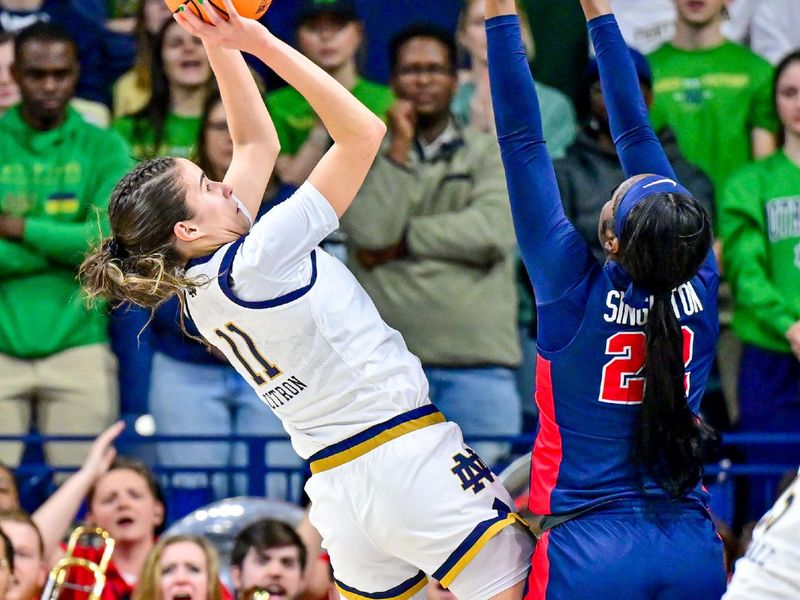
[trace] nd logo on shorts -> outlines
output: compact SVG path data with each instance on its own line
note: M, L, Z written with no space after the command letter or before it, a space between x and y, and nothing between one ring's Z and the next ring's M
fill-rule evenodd
M466 453L462 452L452 456L456 466L451 468L451 472L459 477L463 490L471 489L475 495L485 488L484 480L489 483L494 482L494 477L491 471L478 455L472 449L467 448Z

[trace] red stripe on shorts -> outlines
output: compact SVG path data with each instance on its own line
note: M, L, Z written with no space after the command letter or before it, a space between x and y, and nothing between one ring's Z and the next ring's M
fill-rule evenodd
M547 553L550 531L546 531L537 543L532 560L532 568L529 576L528 587L528 592L524 600L545 600L549 578L549 559Z

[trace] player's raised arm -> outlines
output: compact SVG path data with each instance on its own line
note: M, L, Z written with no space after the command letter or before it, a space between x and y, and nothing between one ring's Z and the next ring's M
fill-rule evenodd
M179 24L202 39L219 88L233 145L232 161L224 178L225 183L231 186L251 215L256 216L280 149L277 133L251 73L239 50L222 48L216 36L208 35L226 30L232 35L241 30L253 29L247 21L260 28L254 21L233 15L227 23L218 12L209 7L205 12L212 24L206 24L191 11L179 11L175 17Z
M550 156L547 151L543 134L539 104L521 36L514 0L486 0L486 24L491 92L498 135L506 176L516 234L523 259L533 282L538 303L556 300L577 281L593 261L588 246L565 216Z
M674 172L649 121L648 112L630 54L612 12L609 0L581 0L598 63L602 89L609 116L611 132L626 177L647 173L658 174L676 180Z
M309 180L329 201L338 215L344 214L362 183L377 153L386 130L386 125L329 75L293 48L278 39L257 22L239 16L230 0L224 0L225 9L230 15L230 21L213 27L193 18L192 23L203 38L227 48L237 48L255 55L304 96L317 113L333 139L334 144L310 175Z

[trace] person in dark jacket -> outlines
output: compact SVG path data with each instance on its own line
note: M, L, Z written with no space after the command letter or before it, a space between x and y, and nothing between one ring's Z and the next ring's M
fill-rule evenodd
M566 215L588 242L595 255L602 259L603 253L597 234L598 217L603 204L603 195L597 191L612 191L624 177L610 131L608 115L600 84L597 62L593 60L586 69L585 86L591 110L590 118L582 125L574 142L569 146L565 157L554 162L559 187ZM713 184L703 171L683 158L678 147L675 135L667 128L658 133L661 144L679 179L695 196L713 218L714 195ZM645 57L635 49L630 49L645 100L649 108L652 101L652 73Z

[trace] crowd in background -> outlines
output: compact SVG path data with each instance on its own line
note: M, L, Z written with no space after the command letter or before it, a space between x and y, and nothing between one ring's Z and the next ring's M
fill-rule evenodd
M175 23L162 0L0 0L0 242L0 435L101 435L92 446L53 442L44 445L45 460L54 467L84 464L29 516L21 511L11 472L0 469L0 526L9 539L0 540L0 598L27 600L42 586L44 573L63 552L61 541L87 500L87 517L118 539L113 561L117 597L152 598L164 593L135 587L137 579L164 586L190 559L203 566L196 582L214 600L225 597L214 548L200 538L155 539L165 521L165 501L150 470L138 461L113 457L112 443L122 428L112 422L152 415L157 435L281 435L282 425L225 360L191 338L197 334L174 300L151 312L128 305L86 307L76 279L77 267L91 242L107 227L102 214L116 181L138 160L163 155L194 158L211 179L222 180L233 151L226 118L202 44ZM530 281L518 256L492 114L482 0L398 1L276 0L263 21L339 81L390 126L382 150L354 203L324 247L348 265L389 325L399 330L424 367L434 404L466 435L518 436L535 429L536 311ZM650 116L681 182L701 201L713 219L725 285L721 286L719 358L701 410L716 430L772 434L800 432L800 3L795 0L620 0L613 7L629 44ZM536 82L544 128L567 215L602 259L597 233L598 214L609 193L623 179L579 3L560 0L520 0L525 45ZM263 201L262 214L292 194L332 143L305 99L255 63L253 67L280 138L282 153ZM233 555L233 586L240 591L264 582L247 582L246 567L273 549L296 545L298 555L273 563L294 571L274 576L272 595L292 600L301 593L301 573L321 555L314 542L294 543L295 532L261 524ZM158 443L152 465L220 468L247 464L241 443ZM173 479L174 494L204 491L217 498L244 493L242 479L185 472ZM752 447L735 460L800 465L800 445ZM768 506L756 483L739 496L734 530L759 517ZM503 440L475 444L488 464L503 465L521 449ZM303 478L269 477L268 498L295 497ZM287 441L270 449L269 465L290 469L303 468ZM20 442L0 441L0 461L15 469L30 455ZM13 563L16 579L4 596L4 567ZM312 592L320 599L331 588L327 571Z

